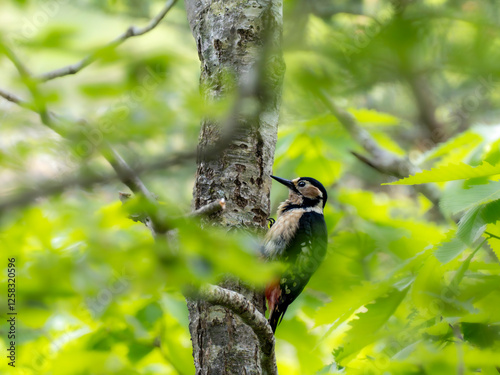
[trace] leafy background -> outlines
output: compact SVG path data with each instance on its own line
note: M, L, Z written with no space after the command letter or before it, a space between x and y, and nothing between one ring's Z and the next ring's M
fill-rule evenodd
M329 255L300 298L290 308L277 332L277 363L282 374L441 374L498 373L500 341L500 226L497 222L500 203L500 127L497 123L499 88L499 11L495 2L430 0L420 2L285 0L284 50L287 69L283 93L283 104L274 174L285 177L312 176L326 184L330 198L325 214L329 230ZM179 227L178 254L156 247L146 227L127 218L131 211L118 200L117 191L125 189L118 181L86 189L78 188L1 213L2 285L6 283L7 256L17 258L18 353L15 371L2 359L0 373L12 374L193 374L186 304L180 291L186 283L216 282L226 272L262 287L271 272L253 257L259 241L244 232L229 236L215 228L201 228L196 221L182 218L189 211L195 164L191 159L182 165L144 176L146 184L157 194L169 225ZM208 105L201 102L198 89L199 63L182 4L177 4L158 29L105 53L98 62L76 75L55 80L40 86L45 104L72 119L83 117L95 125L113 124L104 137L129 160L151 161L196 146L200 119L204 116L223 116L231 101ZM24 1L3 1L0 5L1 42L13 47L35 74L74 62L115 37L131 24L145 24L163 4L157 1ZM72 176L75 170L110 171L98 151L100 138L82 127L79 140L72 145L41 125L36 116L3 100L0 104L0 191L2 202L44 180ZM424 171L402 181L380 173L358 160L351 152L367 155L362 146L319 99L325 92L386 150L410 161ZM1 85L29 99L29 93L10 61L0 57ZM411 185L434 184L442 197L437 208ZM7 351L6 297L2 292L0 352ZM273 213L287 191L277 184L272 192Z

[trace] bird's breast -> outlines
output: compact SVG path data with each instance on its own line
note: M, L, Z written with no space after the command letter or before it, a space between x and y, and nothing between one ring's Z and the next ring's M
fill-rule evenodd
M303 213L303 210L291 210L280 214L278 218L266 235L264 249L266 256L271 259L275 259L280 258L295 235L298 229L300 219Z
M303 214L303 210L293 210L282 213L278 218L273 226L270 231L272 236L279 236L283 238L287 243L291 240L295 234L298 228L300 219Z

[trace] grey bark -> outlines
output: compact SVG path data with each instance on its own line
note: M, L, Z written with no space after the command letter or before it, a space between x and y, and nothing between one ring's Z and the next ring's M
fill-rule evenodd
M238 91L239 99L231 117L223 124L212 119L203 120L199 143L200 155L221 141L228 133L232 138L217 158L199 158L193 197L193 206L197 209L213 201L224 198L226 202L226 209L211 215L211 219L217 224L229 227L265 228L270 208L269 196L271 184L270 178L275 150L284 65L280 49L282 28L282 0L186 0L186 8L191 29L197 45L201 66L200 86L205 100L215 100ZM188 304L194 360L197 374L261 374L261 349L254 331L235 313L223 307L200 301L189 300ZM265 313L265 302L262 294L232 278L220 284L225 288L233 290L243 295L256 306L261 313Z

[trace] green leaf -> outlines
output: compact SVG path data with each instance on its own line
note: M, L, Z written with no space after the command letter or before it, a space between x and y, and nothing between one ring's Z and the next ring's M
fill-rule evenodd
M372 304L366 306L368 311L367 312L358 314L358 319L351 321L349 324L351 328L344 339L344 344L342 348L336 351L335 359L337 363L346 364L360 351L366 346L376 340L379 336L378 332L395 311L402 301L406 294L409 288L401 290L394 289L385 296L378 299Z
M457 150L463 148L469 150L471 150L479 144L482 140L481 136L471 131L467 131L460 134L444 143L439 144L438 146L433 149L429 151L423 156L423 160L429 160L444 156Z
M163 314L161 306L156 302L154 302L149 304L137 312L136 317L142 324L146 328L152 328L154 324Z
M128 358L134 363L138 362L140 360L154 349L153 343L150 342L146 343L135 341L132 342L128 344L129 349L128 354Z
M400 124L401 121L396 117L390 114L376 111L371 109L367 109L361 108L362 109L349 108L348 111L353 114L357 121L363 125L393 126Z
M464 216L459 221L457 233L457 237L462 240L465 244L470 245L477 240L484 231L486 227L486 222L483 215L484 206L478 206L473 208L466 212Z
M416 174L391 183L386 183L382 185L411 185L435 182L444 182L465 179L494 176L495 175L500 174L500 164L492 165L484 161L480 166L475 167L462 163L450 164L423 171Z
M466 210L478 205L490 202L495 200L500 199L500 182L496 181L485 185L478 185L474 186L469 189L462 189L456 192L445 195L441 201L440 205L444 211L453 214Z
M459 269L453 278L450 283L450 288L455 289L458 287L470 265L472 259L477 252L483 245L486 241L486 239L484 239L474 250L461 265Z
M473 208L466 212L465 214L461 219L458 226L457 237L459 238L467 244L470 245L479 238L484 231L487 224L494 223L500 219L500 200L496 200Z
M416 277L412 285L411 292L411 303L417 310L419 314L424 314L428 319L429 317L427 311L436 298L431 295L438 295L441 293L445 269L435 257L428 257L423 261L421 266L416 273Z
M318 309L315 319L316 326L333 323L332 328L335 328L345 321L361 306L376 298L377 296L384 295L389 288L389 283L374 284L370 283L363 283L340 292L335 295L335 299Z
M447 263L456 257L464 251L468 247L465 243L458 238L453 238L446 242L441 243L434 253L435 257L443 264Z
M488 239L488 243L491 248L497 257L497 259L500 259L500 223L497 223L493 224L488 224L486 228L486 232L492 234L497 237L491 237Z
M500 139L499 139L494 142L489 144L489 151L487 151L483 158L483 159L491 164L495 164L500 162Z
M478 346L482 348L492 347L494 343L500 341L500 326L496 325L492 325L481 323L473 323L465 322L461 324L464 339L474 345Z
M297 350L297 358L299 359L301 368L306 369L318 369L321 362L321 357L318 351L311 351L317 344L315 335L311 335L305 323L295 317L294 318L283 321L280 327L277 331L277 340L284 340L293 345Z
M395 141L389 136L384 132L382 132L372 131L371 134L377 143L383 148L397 155L402 156L406 154L405 150L404 150L400 147L396 141Z
M456 237L452 238L450 234L447 236L448 240L440 244L435 253L436 258L443 263L447 263L463 252L468 246L472 246L475 241L483 234L486 228L487 224L494 223L500 218L500 199L492 202L480 205L469 209L460 220L458 226L456 233Z
M494 223L499 220L500 220L500 199L499 199L484 205L482 211L482 216L483 220L487 223Z

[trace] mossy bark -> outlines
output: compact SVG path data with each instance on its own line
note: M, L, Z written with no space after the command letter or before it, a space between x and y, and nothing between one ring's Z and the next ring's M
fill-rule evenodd
M200 86L205 100L217 100L231 93L240 92L250 79L255 79L252 74L262 74L264 78L252 98L259 109L251 114L246 109L236 114L237 131L233 132L230 142L215 160L199 159L193 201L194 210L222 197L226 200L226 209L210 217L217 224L230 227L265 228L270 208L269 196L271 184L270 178L275 150L284 65L280 49L282 26L282 1L264 0L185 0L188 18L198 49L201 66ZM230 311L224 308L197 301L189 301L190 329L193 345L193 353L197 374L261 374L259 343L252 330ZM208 119L203 121L199 142L200 154L218 142L226 130L221 123ZM265 302L262 293L253 291L236 280L232 279L224 282L222 286L243 294L264 314Z

